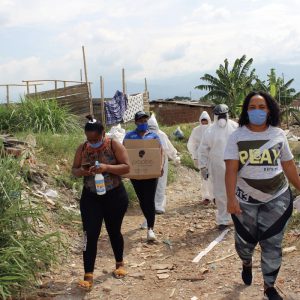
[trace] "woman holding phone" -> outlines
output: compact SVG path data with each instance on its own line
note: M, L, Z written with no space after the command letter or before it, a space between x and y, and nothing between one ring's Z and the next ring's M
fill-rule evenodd
M118 278L126 276L126 272L124 268L123 257L124 242L121 230L122 221L128 206L128 197L120 176L129 172L129 164L127 152L123 145L116 141L106 137L103 125L88 115L89 120L85 126L85 133L87 141L80 145L76 152L72 169L72 174L77 177L83 177L84 185L80 202L80 208L84 233L83 259L84 265L84 279L79 282L79 286L88 289L92 288L93 284L93 276L95 261L97 253L97 244L103 221L104 221L110 240L116 262L116 268L113 272L113 275ZM103 195L97 195L95 181L95 175L101 173L104 177L106 193ZM97 160L101 166L95 166Z

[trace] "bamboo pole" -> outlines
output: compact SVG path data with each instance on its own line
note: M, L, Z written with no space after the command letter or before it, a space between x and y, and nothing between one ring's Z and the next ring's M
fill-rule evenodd
M101 121L104 127L106 126L105 113L104 114L105 110L105 106L104 91L104 81L102 76L100 76L100 84L101 100Z
M29 85L29 81L26 82L27 88L27 94L31 93L30 92Z
M8 106L10 102L9 89L9 85L6 85L6 92L7 104Z
M27 82L31 82L32 84L30 85L33 85L38 82L55 82L55 81L59 82L74 83L83 83L80 81L76 81L64 80L50 79L46 79L44 80L29 80L23 81L25 80L21 81L25 83ZM92 82L91 83L92 85Z
M83 59L84 65L85 79L86 85L87 83L88 90L90 101L90 114L93 115L93 106L91 94L90 85L88 84L89 82L88 83L87 67L86 61L85 50L84 46L82 46Z
M125 77L125 70L123 67L122 72L122 88L123 94L126 94L126 90Z
M7 87L5 86L14 87L25 87L28 85L24 84L0 84L0 87ZM36 85L34 84L29 84L29 86L31 86ZM35 84L37 85L41 85L43 84Z

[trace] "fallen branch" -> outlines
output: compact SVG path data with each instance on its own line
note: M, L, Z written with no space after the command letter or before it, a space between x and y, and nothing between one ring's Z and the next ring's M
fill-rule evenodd
M191 281L192 282L205 280L205 277L204 276L200 276L198 277L189 277L177 278L177 280Z
M283 290L277 283L276 286L281 293L285 296L287 296L287 295Z
M235 253L228 255L224 257L211 261L210 261L205 264L211 264L217 262L222 261L235 255L237 254Z

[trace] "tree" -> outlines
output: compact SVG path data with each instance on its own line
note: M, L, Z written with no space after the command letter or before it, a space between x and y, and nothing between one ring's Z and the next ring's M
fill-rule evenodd
M270 93L273 98L277 101L281 108L281 117L288 123L289 116L292 115L295 117L295 112L296 114L299 112L289 105L295 100L300 98L300 92L298 92L293 88L291 86L295 79L291 79L285 82L284 75L277 77L276 72L274 68L272 68L267 76L268 76L267 82L256 79L256 83L254 85L254 90L262 90Z
M252 87L256 90L262 90L268 92L272 97L276 99L278 103L282 106L287 106L291 104L295 99L299 99L300 95L300 93L298 92L293 88L291 86L295 79L291 79L286 82L285 83L284 75L282 75L282 77L276 75L276 71L273 67L268 75L268 77L267 82L259 80L257 77L256 82Z
M258 77L255 74L255 69L250 70L253 60L252 58L248 60L246 59L246 55L244 55L240 58L236 59L233 66L231 70L229 70L229 63L227 59L224 60L224 65L221 64L216 71L216 76L208 74L203 74L205 75L199 79L208 83L204 84L201 84L195 87L200 90L208 91L208 93L200 99L205 101L209 100L216 104L224 103L228 105L231 113L235 117L239 113L241 105L247 93L249 93L252 89L254 80Z

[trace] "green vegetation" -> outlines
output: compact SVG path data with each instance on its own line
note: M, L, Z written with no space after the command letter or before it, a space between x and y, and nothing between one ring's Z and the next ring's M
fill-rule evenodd
M276 75L275 69L271 69L269 74L267 76L267 81L262 80L255 74L255 69L251 69L253 62L252 58L246 61L246 57L244 54L242 57L235 60L232 69L229 69L229 63L227 59L224 60L224 65L221 64L216 71L216 76L209 74L205 74L199 79L205 82L205 84L200 84L194 88L209 92L201 98L201 101L211 101L215 104L224 103L228 105L231 115L235 117L240 114L241 105L246 95L253 90L261 90L270 93L286 111L293 100L300 98L300 93L298 93L291 86L295 79L291 79L285 82L284 76L281 77Z
M229 63L227 59L224 60L224 65L221 64L216 71L216 76L208 74L204 74L200 79L208 83L196 86L196 89L204 90L209 92L201 99L206 100L211 100L214 104L226 103L228 106L233 117L237 116L239 112L239 107L243 101L248 92L252 90L254 80L256 80L255 69L250 70L253 62L252 58L246 61L246 55L244 55L240 58L236 59L233 66L231 70L229 68Z
M268 77L267 81L263 81L259 79L256 79L256 83L254 84L254 88L257 90L261 90L265 91L269 93L282 105L287 105L291 104L292 101L299 98L300 97L300 93L297 93L295 89L291 87L291 86L295 79L291 79L286 82L284 77L282 74L282 77L276 75L276 71L272 68L267 76Z
M33 287L34 282L37 280L39 272L46 270L56 261L57 254L61 247L60 236L56 233L44 234L39 231L39 224L45 220L40 207L32 203L30 197L26 194L24 189L25 181L20 175L22 171L17 160L9 158L2 158L0 161L0 197L1 201L0 210L0 297L4 299L18 295L23 291Z
M173 133L176 129L178 127L177 125L171 126L160 126L160 129L166 133L174 146L180 154L181 158L181 163L182 165L192 169L195 169L193 160L192 160L191 156L188 151L187 147L187 143L192 131L194 127L198 125L198 124L193 123L191 124L181 124L180 127L184 134L184 138L182 140L176 139Z
M27 131L30 129L31 132L38 133L42 132L61 133L70 133L78 130L79 128L78 118L70 113L67 108L60 107L55 99L46 101L38 98L31 99L24 99L18 104L8 106L0 105L0 116L1 122L0 127L0 131L7 131L11 133L18 132Z

